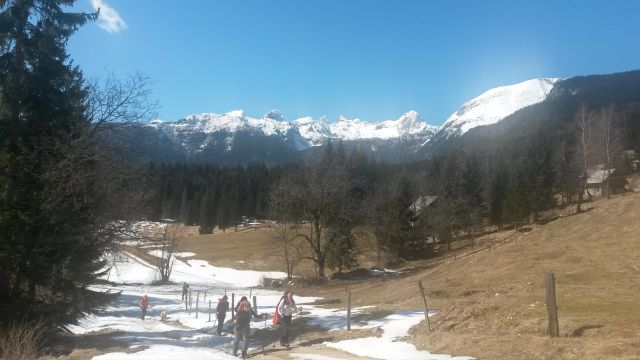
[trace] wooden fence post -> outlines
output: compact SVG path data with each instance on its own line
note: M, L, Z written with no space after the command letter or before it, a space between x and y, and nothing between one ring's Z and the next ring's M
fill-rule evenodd
M253 296L253 308L256 313L257 313L257 296Z
M348 291L347 294L347 331L350 331L351 329L351 291Z
M235 294L233 291L231 294L231 306L232 320L235 320L235 305L236 307L235 298Z
M426 298L424 291L424 289L421 281L418 281L418 288L420 292L423 299L425 312L425 319L427 323L428 327L428 332L430 332L430 321L428 315L428 310Z
M198 289L197 293L196 308L196 319L198 318L199 304L199 298L200 292Z
M548 327L549 333L551 337L559 337L559 328L557 310L555 291L555 280L554 273L545 273L545 285L546 301L549 319L548 323Z

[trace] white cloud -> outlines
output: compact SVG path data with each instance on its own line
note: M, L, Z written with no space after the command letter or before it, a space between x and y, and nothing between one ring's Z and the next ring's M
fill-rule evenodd
M127 29L127 24L121 17L117 11L108 5L102 0L91 0L92 5L96 11L97 10L100 9L97 25L107 31L111 33L118 32L122 30Z

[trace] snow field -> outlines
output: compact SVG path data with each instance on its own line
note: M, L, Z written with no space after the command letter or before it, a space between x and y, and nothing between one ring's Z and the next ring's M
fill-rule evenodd
M128 343L133 352L117 352L96 356L94 360L180 359L195 358L200 360L219 359L230 359L233 346L232 325L228 314L222 336L217 336L215 309L218 299L226 292L231 302L231 293L235 294L236 303L243 296L257 296L257 312L269 314L269 319L252 321L252 330L271 327L271 318L282 292L248 288L258 285L264 277L275 278L285 278L285 273L248 271L216 267L203 260L176 258L171 279L173 284L158 286L147 285L157 279L157 271L154 266L131 254L123 253L117 265L105 278L121 284L115 285L96 285L91 288L98 291L122 292L120 296L100 313L86 315L75 324L68 325L67 329L76 334L84 334L96 331L120 331L115 337ZM380 328L383 336L341 341L323 345L358 355L381 359L452 359L447 355L435 355L425 351L418 351L413 345L398 341L407 334L410 328L425 318L422 311L401 311L382 318L364 322L352 321L352 329ZM297 303L302 305L304 311L295 317L304 316L310 325L318 325L330 331L346 328L346 310L327 309L303 304L311 302L316 298L295 296ZM182 281L190 284L193 297L191 310L187 312L181 299ZM139 299L145 294L149 296L151 306L144 321L140 319ZM290 353L292 358L306 360L332 360L337 358L313 354ZM249 352L262 349L265 345L258 338L249 343ZM199 317L195 319L196 297L200 290ZM368 311L369 307L351 309L355 315ZM168 318L166 322L160 321L161 311L166 311ZM299 330L294 321L293 332L294 336ZM209 322L209 301L211 301L211 322ZM467 357L457 357L453 359L471 359ZM208 296L204 302L204 290Z

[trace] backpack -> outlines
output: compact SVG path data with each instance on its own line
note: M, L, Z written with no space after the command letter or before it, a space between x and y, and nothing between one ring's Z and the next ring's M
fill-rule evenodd
M223 316L221 315L225 315L228 308L228 302L225 301L227 300L220 299L216 308L217 314Z
M248 301L244 301L240 303L239 303L236 310L237 310L237 322L243 324L249 324L252 313L251 311L251 307Z

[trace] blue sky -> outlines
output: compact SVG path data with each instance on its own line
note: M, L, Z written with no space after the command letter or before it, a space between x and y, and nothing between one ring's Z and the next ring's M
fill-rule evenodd
M104 16L99 22L86 25L68 43L71 56L89 78L111 71L120 77L139 70L153 79L153 96L159 103L158 116L164 120L175 120L193 113L210 112L223 113L237 108L256 118L277 107L289 121L307 115L318 117L325 114L330 122L341 116L372 121L395 119L410 110L417 110L429 123L440 124L464 102L491 88L539 77L565 77L640 69L640 1L569 1L559 1L355 0L78 0L77 8L88 10L100 5Z

